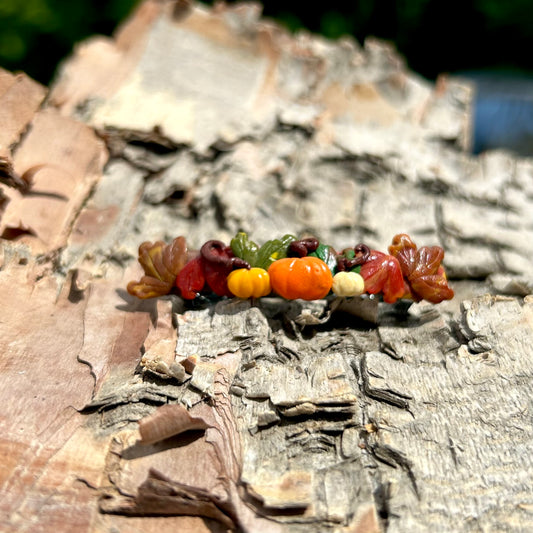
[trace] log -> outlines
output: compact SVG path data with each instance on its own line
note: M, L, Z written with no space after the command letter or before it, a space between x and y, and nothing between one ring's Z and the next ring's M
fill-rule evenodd
M1 530L8 532L182 531L308 532L527 531L533 526L531 390L533 345L533 161L500 150L473 156L468 153L472 115L472 90L465 82L443 76L434 85L409 71L391 45L370 38L362 46L349 38L333 42L307 33L292 35L262 17L257 4L218 4L211 9L188 1L144 1L112 38L95 37L79 45L48 90L23 75L0 71L1 243L0 286L4 304L0 326L2 433L0 440ZM260 243L286 233L311 234L339 249L361 242L384 250L395 233L408 232L418 244L441 245L455 298L437 305L324 300L309 302L268 297L253 302L222 298L191 304L174 295L141 301L126 292L127 283L142 276L136 253L142 241L167 241L184 234L191 249L210 239L228 241L242 229Z

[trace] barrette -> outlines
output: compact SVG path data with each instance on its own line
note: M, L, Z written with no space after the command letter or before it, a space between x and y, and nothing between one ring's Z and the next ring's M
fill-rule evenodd
M356 297L364 294L381 295L385 303L393 303L400 299L417 301L425 300L434 304L453 298L454 292L450 286L443 266L444 250L439 246L423 246L418 248L408 234L395 234L387 253L372 249L361 243L338 252L331 246L311 237L299 239L289 234L266 242L260 247L243 232L239 232L228 245L218 240L209 240L198 250L188 250L185 237L179 236L168 245L162 241L142 243L139 248L139 261L145 273L140 280L130 282L126 288L130 294L143 299L174 293L186 300L193 300L203 295L215 295L220 297L259 298L273 294L286 299L318 300L332 294L339 297Z

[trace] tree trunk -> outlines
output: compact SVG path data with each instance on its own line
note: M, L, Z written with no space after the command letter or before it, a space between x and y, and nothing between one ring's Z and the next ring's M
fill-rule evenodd
M533 527L531 402L533 325L533 162L502 152L468 155L472 91L459 81L441 77L435 86L409 72L391 47L381 42L330 41L304 34L292 35L262 19L257 4L205 7L187 2L144 2L112 39L96 38L82 44L64 64L49 92L23 75L0 72L0 177L4 183L0 206L2 318L0 322L2 427L1 450L1 530L23 532L177 531L324 532L526 531ZM126 293L126 283L141 276L136 252L140 243L184 236L192 249L209 239L228 241L241 229L259 243L286 233L311 234L339 249L361 242L384 251L395 233L408 232L419 245L442 245L455 299L436 306L350 302L328 299L310 302L264 298L255 302L225 299L188 304L175 295L141 301Z

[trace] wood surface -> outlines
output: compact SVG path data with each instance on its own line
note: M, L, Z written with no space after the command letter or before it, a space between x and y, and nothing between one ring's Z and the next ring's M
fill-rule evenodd
M22 74L0 71L0 236L0 288L3 302L0 323L0 495L0 530L8 532L329 532L339 533L525 531L533 530L533 433L531 389L533 374L533 161L498 150L475 157L468 153L473 95L469 85L443 75L434 85L412 73L390 45L370 38L362 46L348 38L333 42L305 33L293 35L262 17L258 4L219 4L212 9L185 1L163 2L147 0L111 38L96 37L79 45L48 90ZM141 301L126 293L126 284L142 275L136 256L139 243L185 236L192 250L210 238L228 241L241 229L259 243L288 233L313 235L339 249L362 242L384 251L395 233L408 232L418 245L442 245L455 299L436 305L333 300L287 302L271 296L254 302L226 299L188 304L175 295Z

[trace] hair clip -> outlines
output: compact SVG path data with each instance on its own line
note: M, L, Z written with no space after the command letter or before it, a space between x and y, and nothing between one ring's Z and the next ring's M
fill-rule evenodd
M311 300L322 299L331 293L339 297L356 297L365 293L382 295L384 303L395 303L398 299L425 300L435 304L453 298L454 294L448 283L444 268L441 264L445 251L438 246L418 248L407 233L394 236L386 254L362 244L337 252L334 248L313 238L298 239L289 233L280 238L268 241L260 247L243 232L239 232L231 241L229 246L218 240L207 241L197 252L188 250L184 236L177 237L171 244L145 242L139 246L139 261L146 274L139 280L130 282L127 287L128 293L143 299L176 293L186 300L193 300L201 295L213 294L220 297L259 298L273 293L288 300L297 299Z

